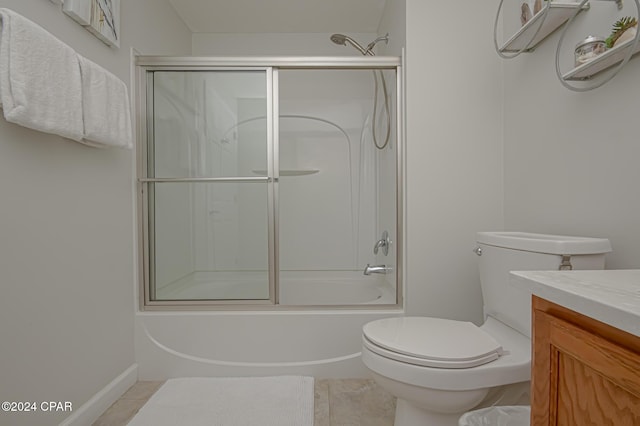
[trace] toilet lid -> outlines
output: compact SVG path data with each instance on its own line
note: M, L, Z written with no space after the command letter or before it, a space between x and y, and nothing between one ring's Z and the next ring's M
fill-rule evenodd
M420 317L401 317L377 320L366 324L363 328L363 340L365 347L383 356L412 364L438 368L470 368L496 360L502 353L502 346L490 335L472 323L438 318Z

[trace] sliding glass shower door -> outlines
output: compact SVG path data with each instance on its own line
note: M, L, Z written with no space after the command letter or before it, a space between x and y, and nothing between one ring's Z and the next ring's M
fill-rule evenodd
M272 183L273 160L272 97L270 93L272 70L264 69L205 71L155 71L147 73L147 147L146 151L147 193L149 300L156 301L178 300L221 300L261 303L273 303L273 281L269 266L273 256L272 238L273 228Z
M216 58L140 57L137 62L138 109L141 113L138 156L141 268L141 298L143 309L169 309L192 308L233 309L228 305L260 305L260 310L282 307L364 307L396 306L400 303L401 257L401 151L399 58Z

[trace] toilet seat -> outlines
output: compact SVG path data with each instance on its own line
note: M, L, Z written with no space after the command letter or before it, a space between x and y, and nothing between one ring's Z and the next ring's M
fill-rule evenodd
M363 345L371 351L387 358L410 364L428 367L448 369L460 369L476 367L497 360L503 353L503 348L492 336L472 323L468 322L426 317L400 317L377 320L369 323L363 327Z

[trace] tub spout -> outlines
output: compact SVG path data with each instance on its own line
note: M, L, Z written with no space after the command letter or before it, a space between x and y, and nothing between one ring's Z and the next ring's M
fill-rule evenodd
M367 264L364 271L364 275L369 275L372 273L382 274L386 274L390 268L389 268L384 265L375 265L371 266L370 264Z

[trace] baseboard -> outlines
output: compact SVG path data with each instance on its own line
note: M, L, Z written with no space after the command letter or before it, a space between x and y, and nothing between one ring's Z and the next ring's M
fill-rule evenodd
M136 383L138 374L138 368L137 364L133 364L101 390L94 395L78 409L73 411L71 415L58 425L61 426L85 426L94 423L104 411L112 405L117 400L132 386Z

